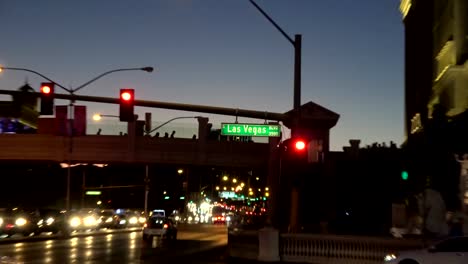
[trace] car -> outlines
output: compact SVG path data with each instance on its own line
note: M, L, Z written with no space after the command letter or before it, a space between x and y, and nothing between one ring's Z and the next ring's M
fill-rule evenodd
M42 208L38 209L39 213L39 220L37 223L38 228L37 230L37 234L40 234L44 232L50 232L54 234L61 232L68 232L68 226L66 220L66 211L55 209Z
M171 219L164 217L157 216L153 216L149 218L143 227L143 240L148 241L152 241L153 237L155 236L168 239L175 240L177 239L177 227L175 223Z
M29 236L32 234L36 234L38 229L37 223L39 220L38 212L36 210L32 210L19 208L2 208L0 211L0 235L4 235L10 237L16 234L21 234L24 236Z
M433 264L437 263L464 264L468 263L468 236L461 236L459 237L453 237L445 239L435 243L431 246L420 250L404 251L397 253L391 253L386 255L383 263L388 264Z
M98 227L99 229L106 228L110 229L112 228L116 228L119 226L118 223L118 218L114 210L110 209L104 209L97 213L98 215Z
M98 224L99 215L92 209L82 209L78 210L73 210L69 212L67 212L68 219L67 219L70 232L77 231L93 230L97 230L99 228Z
M218 214L220 215L213 215L212 219L212 223L215 224L222 224L222 225L226 224L226 219L224 215Z

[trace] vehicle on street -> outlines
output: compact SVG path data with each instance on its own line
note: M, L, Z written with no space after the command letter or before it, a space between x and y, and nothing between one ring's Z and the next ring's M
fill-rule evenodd
M66 211L55 209L45 209L41 208L38 209L39 215L39 220L37 223L38 227L36 233L40 234L44 232L50 232L54 234L61 232L68 232L68 226L66 220Z
M164 217L157 216L153 216L148 218L147 222L144 224L142 234L143 232L143 240L148 241L152 241L153 237L155 236L168 239L175 240L177 239L177 227L175 223L171 219Z
M21 234L24 236L28 236L37 232L38 228L37 223L39 219L38 211L18 208L2 208L0 211L0 234L5 236L10 237L16 234Z
M98 221L99 217L97 213L92 209L79 209L81 210L70 211L68 214L68 223L70 231L77 231L94 230L98 229Z
M213 215L212 219L212 223L215 224L222 224L222 225L226 224L226 219L224 215Z
M117 228L118 226L118 218L114 210L110 209L104 209L97 213L98 215L98 221L97 219L99 229L106 228L110 229Z
M454 237L445 239L434 244L426 248L420 250L404 251L396 253L391 253L386 255L383 263L388 264L427 264L444 263L457 264L468 263L468 236L462 236L460 237Z

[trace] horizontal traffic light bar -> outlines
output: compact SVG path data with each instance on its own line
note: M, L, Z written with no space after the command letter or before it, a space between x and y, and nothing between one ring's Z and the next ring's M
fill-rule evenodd
M215 107L216 106L197 105L176 103L156 101L139 100L135 100L133 105L144 107L168 109L175 110L195 112L234 116L267 120L286 121L291 120L292 116L286 114L263 111L251 110L235 108ZM63 99L77 101L82 101L103 103L116 104L120 104L120 99L118 98L91 96L68 94L58 94L56 93L52 96L56 99ZM25 92L8 90L0 90L0 94L19 95ZM41 93L36 93L28 92L28 94L35 94L39 97Z

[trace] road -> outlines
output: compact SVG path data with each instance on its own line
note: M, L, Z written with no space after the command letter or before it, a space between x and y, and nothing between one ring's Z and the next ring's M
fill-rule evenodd
M166 241L155 237L152 242L143 242L140 231L117 232L109 234L103 233L91 235L76 236L66 239L49 239L38 241L29 241L0 244L0 263L22 263L26 264L33 263L58 263L62 264L71 263L126 263L130 264L145 263L196 263L195 259L200 263L223 263L223 250L218 250L208 254L204 253L217 248L221 248L227 244L227 231L225 226L203 225L179 225L177 241Z

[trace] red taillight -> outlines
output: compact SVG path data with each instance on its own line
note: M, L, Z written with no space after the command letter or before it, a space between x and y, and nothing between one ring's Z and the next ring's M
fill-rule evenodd
M14 224L8 224L4 227L6 227L6 229L10 229L14 228Z
M166 225L165 223L163 226L164 229L167 229L168 227L167 223Z

